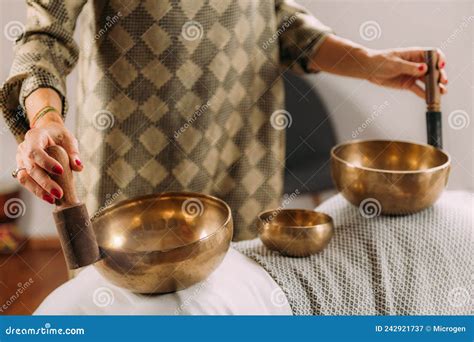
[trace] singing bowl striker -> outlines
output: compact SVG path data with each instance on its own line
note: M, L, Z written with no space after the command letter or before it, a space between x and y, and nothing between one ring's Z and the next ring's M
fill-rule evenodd
M414 213L422 210L432 205L439 197L447 184L450 167L450 158L445 152L432 146L402 141L374 140L354 141L339 144L331 150L331 169L332 177L338 191L351 203L358 206L365 201L377 200L380 206L377 210L382 214L399 215Z
M321 251L327 246L333 235L334 228L332 218L324 213L300 209L284 209L282 210L267 211L259 214L258 227L259 236L262 242L268 249L277 251L284 255L296 257L303 257L311 255Z
M229 247L232 238L233 226L231 211L226 203L214 197L195 193L174 193L170 192L146 196L121 202L104 210L93 221L93 226L103 259L94 264L101 274L114 284L137 293L149 294L174 292L186 288L207 278L222 261Z

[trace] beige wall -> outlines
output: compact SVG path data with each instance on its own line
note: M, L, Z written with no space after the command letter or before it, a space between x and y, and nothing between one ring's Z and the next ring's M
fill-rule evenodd
M299 0L322 21L333 28L337 34L374 48L383 48L409 46L443 46L448 59L447 68L449 75L449 94L442 99L445 148L452 155L453 165L449 189L473 189L473 122L466 128L457 130L450 127L448 120L449 113L459 110L466 112L472 122L473 102L473 64L474 18L473 1L366 1L349 1L329 0L323 1ZM409 93L379 88L366 82L323 74L307 76L322 95L330 111L339 140L351 139L355 130L371 117L371 122L357 137L362 139L369 138L404 139L425 142L424 102ZM25 194L27 209L24 221L28 231L34 235L53 235L55 231L50 214L52 207ZM0 178L9 178L9 174L15 165L15 143L10 134L4 132L4 122L0 120ZM25 21L24 0L0 0L0 29L13 20ZM7 76L12 57L11 44L0 31L0 81L4 80ZM67 121L69 127L74 121L75 72L68 80L71 108ZM364 34L359 33L362 23L375 22L366 24L376 29L372 37L369 30ZM374 107L380 110L374 115Z
M322 21L333 28L337 34L373 48L381 49L395 47L420 46L431 46L442 47L447 57L446 69L449 75L449 93L442 98L444 147L452 157L452 171L449 183L449 189L467 189L474 190L473 174L473 100L474 96L473 87L474 1L453 0L449 1L329 1L300 0L299 3L305 6ZM371 117L374 107L381 108L374 120L357 138L363 139L372 138L402 139L426 142L425 111L425 103L410 93L378 87L367 82L324 74L309 77L314 85L322 95L329 109L339 140L352 139L353 131ZM454 129L458 115L458 109L469 114L470 125L462 129ZM374 32L379 33L371 36L367 30L364 38L373 40L364 40L360 31L361 25L374 20L379 25L380 30L373 24ZM455 111L452 117L453 125L449 124L448 116Z

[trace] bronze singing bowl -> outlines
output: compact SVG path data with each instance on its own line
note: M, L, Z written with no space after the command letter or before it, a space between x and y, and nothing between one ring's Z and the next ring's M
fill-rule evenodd
M282 209L284 210L267 211L259 214L258 227L259 236L264 245L271 250L277 251L284 255L298 257L302 257L311 255L321 251L327 246L333 235L334 228L332 218L326 214L309 210L297 209Z
M226 203L214 197L195 193L174 193L170 192L146 196L121 202L104 210L93 221L94 230L103 258L94 265L103 276L116 285L138 293L149 294L174 292L188 287L205 279L216 269L223 259L228 249L232 238L233 226L231 211Z
M331 169L332 177L337 189L352 204L358 206L365 200L370 201L377 200L381 207L376 209L382 214L397 215L413 213L420 211L432 205L439 197L447 184L450 167L450 157L441 150L429 145L398 141L376 140L354 141L339 144L331 150Z

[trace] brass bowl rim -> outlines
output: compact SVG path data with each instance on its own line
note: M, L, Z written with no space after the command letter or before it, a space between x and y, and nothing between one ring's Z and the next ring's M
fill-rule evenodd
M325 217L327 220L326 222L315 224L317 225L301 225L297 226L283 225L279 224L277 225L284 228L295 229L311 229L324 225L329 224L333 226L334 225L332 217L326 213L314 210L304 209L274 209L272 210L267 210L260 212L257 216L259 220L262 224L266 222L264 220L262 217L263 215L275 212L276 211L277 211L279 215L281 212L295 212L312 213L310 214L316 213Z
M331 150L330 154L332 158L348 166L367 171L379 172L380 173L403 174L413 174L434 172L445 168L449 166L451 161L449 154L440 149L430 145L406 140L397 140L375 139L356 139L336 144ZM447 158L446 162L440 165L433 167L421 170L398 170L380 169L354 165L346 160L341 158L335 154L335 150L341 147L365 142L369 142L402 143L416 145L436 150L443 154Z
M161 253L167 253L171 251L189 247L202 242L216 235L228 225L232 219L232 213L228 204L224 201L214 196L201 193L189 192L180 192L172 191L170 192L162 192L135 197L123 200L104 209L92 219L92 226L94 226L94 221L121 206L134 202L151 198L160 198L168 196L186 196L195 198L198 197L204 198L208 200L212 200L223 206L227 212L227 217L223 224L213 233L190 243L177 246L172 248L148 251L134 251L133 249L125 250L122 248L113 248L107 247L107 250L122 252L129 254L129 253L138 254Z

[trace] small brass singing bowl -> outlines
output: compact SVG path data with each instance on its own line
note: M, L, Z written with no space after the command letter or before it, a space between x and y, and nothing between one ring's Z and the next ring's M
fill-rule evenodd
M312 255L321 251L328 245L333 235L334 230L332 218L324 213L300 209L284 209L262 212L258 217L258 231L260 239L267 248L271 250L277 251L286 256L303 257Z
M188 287L205 279L216 269L223 259L230 245L233 229L231 210L225 202L214 197L196 193L186 193L170 192L151 195L124 201L105 209L93 221L93 226L103 258L94 265L102 275L116 285L136 293L149 294L174 292Z
M379 214L396 215L415 213L431 206L440 196L447 184L450 167L450 156L441 150L429 145L400 141L376 140L368 140L366 141L354 141L343 143L334 147L331 152L331 169L332 177L336 187L349 202L363 210L375 215Z

